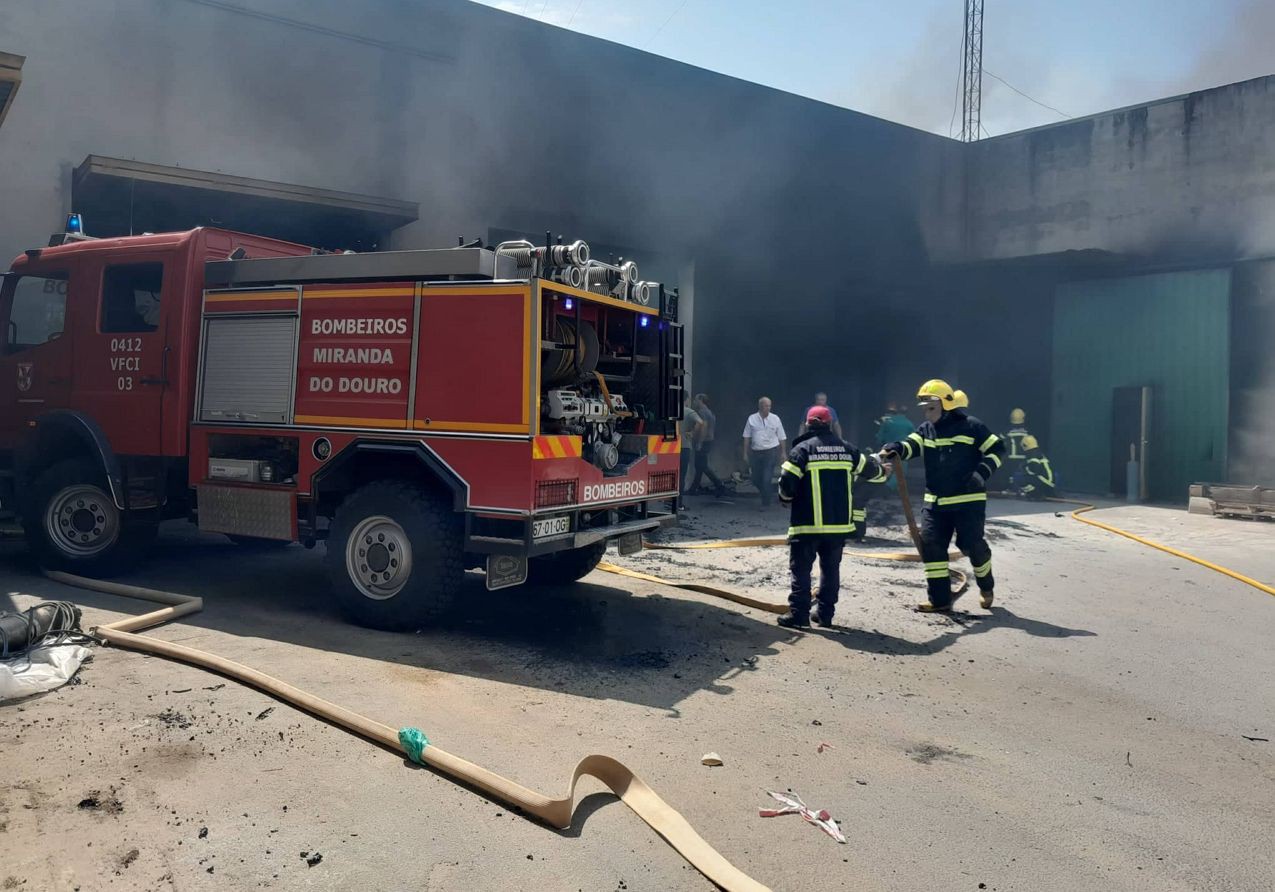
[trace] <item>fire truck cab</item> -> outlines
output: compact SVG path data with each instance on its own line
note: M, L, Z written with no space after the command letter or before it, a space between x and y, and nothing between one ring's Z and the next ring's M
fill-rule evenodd
M599 263L583 242L474 244L445 249L370 253L333 253L255 236L205 228L179 233L92 240L72 230L17 258L2 279L0 310L8 331L0 361L0 509L19 518L32 548L44 564L96 575L120 570L141 555L163 519L184 517L247 546L324 542L333 593L353 620L379 628L414 628L441 612L460 593L465 569L485 568L488 587L575 580L594 569L612 539L624 550L640 548L641 533L676 520L683 374L676 292L639 280L634 263Z

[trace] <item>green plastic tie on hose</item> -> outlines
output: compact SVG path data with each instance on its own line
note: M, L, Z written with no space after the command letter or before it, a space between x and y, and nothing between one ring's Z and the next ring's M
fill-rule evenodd
M427 737L419 728L410 727L401 729L398 733L398 739L411 761L424 765L423 751L430 744Z

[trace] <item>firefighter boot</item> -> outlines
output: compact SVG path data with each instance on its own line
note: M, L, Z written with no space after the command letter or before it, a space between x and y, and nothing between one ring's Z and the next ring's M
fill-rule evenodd
M994 598L994 591L990 589L980 592L980 606L984 609L992 609Z
M949 596L948 603L937 605L932 602L936 599L932 596L928 602L916 606L916 611L923 613L951 613L956 601L965 594L965 589L962 589Z
M809 628L811 624L810 616L797 614L790 611L778 617L776 621L779 626L786 628Z

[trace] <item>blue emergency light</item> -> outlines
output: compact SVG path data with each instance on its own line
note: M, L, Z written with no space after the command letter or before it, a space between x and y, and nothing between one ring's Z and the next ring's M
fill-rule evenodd
M574 302L572 298L569 297L564 300L564 309L569 310L573 310Z
M70 213L67 218L65 228L65 233L80 235L84 234L82 216L78 213Z
M649 323L649 317L644 315L640 317L640 323L639 323L641 327L648 327Z

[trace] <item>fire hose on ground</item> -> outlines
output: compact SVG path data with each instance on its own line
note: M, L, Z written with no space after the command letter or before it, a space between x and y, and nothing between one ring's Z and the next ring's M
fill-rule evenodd
M47 572L47 577L62 584L167 605L157 610L93 628L90 633L114 645L161 656L207 669L255 688L392 751L399 752L420 763L510 805L557 829L569 828L573 816L577 782L586 775L602 782L707 878L729 892L767 892L768 888L736 868L695 831L688 822L632 771L612 757L589 754L576 765L565 798L553 799L437 747L416 728L396 729L300 689L256 669L198 649L141 635L140 631L199 612L203 607L201 598L152 589L95 580L59 572Z
M1227 576L1275 597L1275 588L1225 567L1108 524L1089 518L1080 516L1096 509L1096 505L1060 498L1052 498L1048 501L1081 506L1069 513L1072 519L1118 535L1152 548L1183 559Z
M1060 498L1050 498L1045 501L1078 506L1069 514L1072 519L1188 561L1222 574L1275 597L1275 588L1231 569L1094 519L1080 516L1097 509L1096 505L1080 501ZM674 581L607 563L600 563L598 569L615 574L720 598L755 609L776 614L786 613L786 606L753 598L734 592L698 583ZM860 559L916 562L920 561L920 537L910 501L905 477L899 459L893 458L892 465L909 530L916 552L858 552L854 555ZM691 550L775 546L788 544L784 537L771 537L682 544L644 543L645 548L660 550ZM954 594L958 596L966 591L969 578L959 570L949 569L950 576L957 585ZM965 556L959 552L950 552L949 561Z
M137 634L144 630L199 612L203 605L200 597L90 579L60 572L46 572L48 578L66 585L167 605L157 610L92 628L90 632L108 643L204 668L260 690L309 713L515 807L550 826L565 830L572 823L577 782L586 775L602 782L703 875L728 892L767 892L767 888L734 866L695 831L683 817L625 765L606 755L588 755L575 766L566 796L555 800L437 747L417 728L396 729L316 696L251 667L190 647ZM1094 505L1062 499L1049 501L1078 505L1071 518L1197 564L1275 596L1275 588L1226 568L1082 515L1095 509ZM609 564L599 564L599 569L633 578L706 594L772 613L782 613L785 607L698 583L676 582ZM775 537L673 545L648 544L648 548L688 550L783 545L787 539ZM920 561L919 555L909 552L862 552L858 556L867 560ZM920 542L901 474L900 491L914 545ZM962 591L968 586L968 577L953 569Z
M597 569L624 576L708 595L774 614L784 614L788 607L753 598L734 592L698 583L672 581L605 562L598 565ZM900 497L915 552L855 552L854 556L860 559L922 563L920 535L912 509L901 462L895 457L891 462L893 472L898 482ZM644 543L644 548L658 550L690 550L779 546L789 544L786 537L770 537L681 544ZM956 586L953 594L958 597L966 591L969 583L967 575L951 567L948 574ZM964 554L952 551L948 557L950 561L962 558Z

